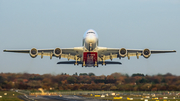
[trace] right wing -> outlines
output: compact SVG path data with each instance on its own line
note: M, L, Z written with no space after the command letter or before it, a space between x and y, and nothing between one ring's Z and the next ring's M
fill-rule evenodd
M53 56L56 57L63 58L67 58L68 60L70 59L80 61L81 56L82 58L83 47L75 47L73 48L66 48L60 49L61 48L52 49L38 49L38 50L34 48L33 48L30 50L4 50L4 52L8 52L23 53L29 53L31 57L35 58L38 54L39 55L41 56L42 59L43 57L44 56L50 56L50 60ZM59 50L58 54L56 54L56 50L58 50L59 49Z
M100 57L100 61L102 61L110 59L112 60L114 58L128 57L129 60L131 56L137 56L135 57L139 58L139 56L144 56L146 58L150 58L148 57L152 54L163 53L168 53L177 52L174 50L155 50L143 49L145 50L141 49L130 49L120 48L122 49L115 48L99 47L98 48L98 56Z

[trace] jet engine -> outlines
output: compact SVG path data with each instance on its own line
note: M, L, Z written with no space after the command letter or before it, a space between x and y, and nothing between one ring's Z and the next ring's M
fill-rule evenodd
M151 54L151 51L148 49L144 49L142 53L144 57L145 58L149 58Z
M30 53L29 53L32 58L35 58L38 54L38 50L36 48L32 48L30 51Z
M57 58L58 57L62 54L62 50L60 48L56 48L55 50L54 48L54 54Z
M121 48L119 51L119 55L124 58L124 56L125 58L127 54L127 50L125 48Z

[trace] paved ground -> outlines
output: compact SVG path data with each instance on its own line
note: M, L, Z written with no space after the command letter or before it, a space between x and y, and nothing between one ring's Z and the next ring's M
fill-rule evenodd
M34 96L28 96L28 100L24 95L24 99L21 97L23 96L19 97L20 98L26 101L108 101L106 100L102 100L87 98L83 97L74 95L63 95L62 97L58 96L36 96L38 97Z
M23 100L26 101L35 101L31 99L30 99L26 96L22 95L19 95L18 98Z

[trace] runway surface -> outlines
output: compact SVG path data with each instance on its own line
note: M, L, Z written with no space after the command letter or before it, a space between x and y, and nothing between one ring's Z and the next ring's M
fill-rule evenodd
M34 96L28 96L28 98L25 97L27 96L24 96L24 99L23 99L22 95L21 98L22 99L24 100L27 101L108 101L106 100L102 100L89 98L73 95L63 95L62 97L58 96L36 96L38 97ZM26 98L26 100L25 99Z

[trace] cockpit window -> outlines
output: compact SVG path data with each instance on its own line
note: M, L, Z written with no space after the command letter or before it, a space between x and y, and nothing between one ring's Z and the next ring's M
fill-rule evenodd
M96 34L93 32L87 32L87 34L91 33Z

